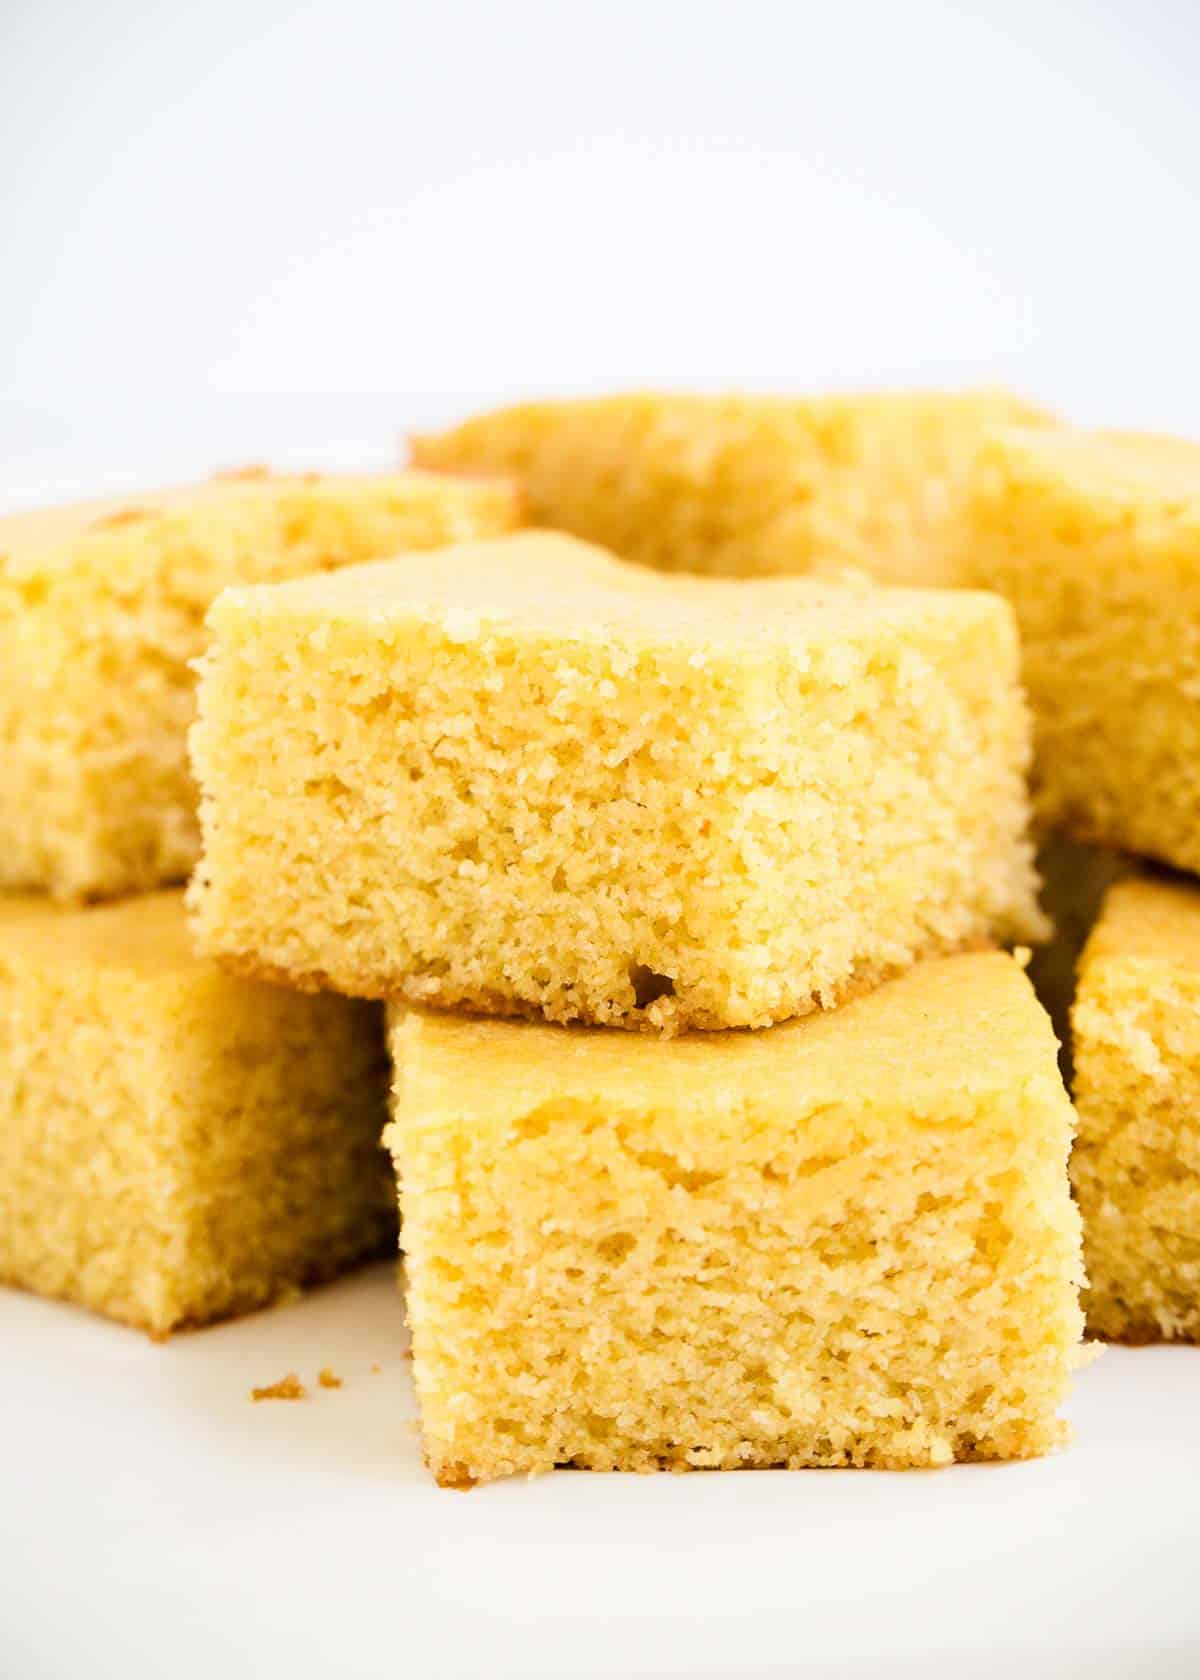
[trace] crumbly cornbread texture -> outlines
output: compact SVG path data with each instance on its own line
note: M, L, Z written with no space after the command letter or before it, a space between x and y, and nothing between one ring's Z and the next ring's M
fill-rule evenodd
M1078 1142L1072 1161L1072 1177L1083 1218L1089 1287L1085 1297L1089 1325L1099 1334L1119 1340L1200 1339L1200 891L1192 884L1155 880L1129 880L1113 886L1084 953L1073 1016Z
M1021 629L1024 673L1035 715L1037 802L1042 819L1083 839L1147 855L1189 870L1200 866L1200 447L1170 439L1057 430L1001 429L982 452L969 505L964 574L970 582L1001 591L1013 602Z
M1065 1167L1074 1117L1057 1069L1052 1029L1015 962L996 952L933 961L839 1010L757 1033L692 1034L664 1044L626 1034L419 1014L393 1020L394 1119L386 1134L399 1174L416 1381L429 1465L449 1485L569 1464L598 1470L762 1466L938 1466L956 1459L1025 1457L1045 1452L1063 1437L1056 1415L1080 1341L1080 1237Z
M192 890L201 946L245 972L367 996L656 1029L764 1024L840 1000L929 954L1037 931L1031 851L1026 835L1027 726L1011 612L996 596L777 579L751 583L661 576L559 535L529 534L442 551L435 571L400 561L269 588L229 591L216 603L193 749L202 790L205 855Z
M532 519L606 545L621 555L664 569L744 576L802 572L852 564L887 582L957 583L959 491L988 425L999 422L1042 422L1050 417L1008 393L986 391L882 393L805 398L648 393L522 405L475 417L451 431L412 439L413 458L424 467L512 472L527 490Z
M214 596L227 584L270 581L509 529L518 523L516 494L502 483L471 483L430 475L280 478L261 471L186 489L0 518L0 886L46 889L61 898L100 897L142 890L186 876L197 857L196 794L187 766L186 733L194 712L194 680L189 664L204 648L203 617Z
M395 1221L379 1137L386 1115L386 1055L377 1008L332 997L306 997L229 976L190 951L181 893L162 893L93 909L57 909L40 900L0 897L0 1281L76 1302L156 1334L260 1306L294 1286L326 1277L385 1245Z

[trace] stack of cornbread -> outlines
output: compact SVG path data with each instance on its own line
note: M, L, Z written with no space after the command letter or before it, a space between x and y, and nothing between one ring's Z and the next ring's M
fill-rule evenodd
M562 535L535 532L446 550L432 569L402 559L284 585L227 590L214 607L193 744L205 850L191 893L199 946L241 974L391 1001L396 1094L389 1142L397 1163L416 1378L429 1461L451 1483L554 1466L909 1465L1037 1453L1059 1437L1054 1415L1080 1329L1078 1227L1065 1174L1071 1119L1049 1022L1012 957L973 949L1039 932L1027 814L1029 734L1011 609L994 594L882 589L865 581L668 579Z
M381 1018L374 1006L329 995L312 997L232 976L194 952L178 887L199 855L195 795L185 742L194 711L193 661L206 647L205 612L227 583L276 580L512 528L518 519L518 499L507 485L422 475L280 478L252 469L196 488L0 518L0 887L0 1131L0 1281L75 1300L156 1334L254 1307L382 1249L395 1225L378 1147L388 1080Z
M511 467L528 487L531 517L587 535L619 533L629 551L656 564L671 563L656 534L668 530L679 562L707 572L820 571L846 557L884 579L995 589L1012 603L1021 635L1023 677L1035 719L1034 801L1056 939L1035 958L1034 974L1063 1034L1073 999L1074 1091L1080 1131L1071 1170L1084 1224L1088 1323L1096 1333L1119 1339L1200 1338L1200 1128L1192 1093L1200 1074L1200 887L1185 872L1200 874L1200 446L1161 436L1080 432L1003 399L983 396L950 408L924 397L906 422L904 398L830 399L820 404L702 397L634 398L526 406L483 416L441 436L417 440L416 460L437 468ZM889 435L899 427L911 440L900 478Z
M260 479L0 522L0 881L22 891L0 905L0 1278L77 1300L158 1332L250 1307L379 1249L393 1216L380 1190L385 1011L414 1369L430 1466L446 1485L536 1469L928 1464L1034 1455L1051 1447L1082 1327L1079 1219L1066 1176L1074 1120L1049 1019L1022 970L1023 950L1050 932L1036 901L1028 774L1043 828L1184 862L1188 809L1190 651L1171 596L1187 586L1188 453L1183 447L1077 435L1011 397L989 393L796 400L637 397L512 409L414 445L421 472L374 480ZM1088 1310L1101 1333L1187 1333L1200 1312L1200 1159L1186 1160L1187 1081L1200 1064L1191 944L1157 882L1119 885L1086 956L1074 1031L1083 1128L1074 1168L1092 1274ZM96 908L55 908L34 892L69 900L146 893ZM175 882L197 861L187 922Z

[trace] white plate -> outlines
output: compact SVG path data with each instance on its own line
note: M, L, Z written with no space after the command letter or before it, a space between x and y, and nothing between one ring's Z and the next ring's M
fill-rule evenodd
M435 1488L423 1468L393 1267L382 1265L291 1305L160 1345L76 1311L0 1289L0 1673L7 1680L107 1677L200 1680L460 1676L760 1676L943 1677L1151 1676L1158 1680L1200 1676L1200 1349L1107 1349L1076 1383L1074 1448L1044 1462L899 1474L844 1472L597 1476L563 1473L458 1493ZM251 1403L248 1391L295 1370L310 1389L306 1402ZM318 1388L317 1371L328 1364L345 1380L340 1391Z

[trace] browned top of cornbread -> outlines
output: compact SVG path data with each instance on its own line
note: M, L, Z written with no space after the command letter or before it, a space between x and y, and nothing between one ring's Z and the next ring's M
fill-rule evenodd
M1111 960L1149 961L1187 969L1200 969L1200 893L1195 886L1177 881L1139 878L1116 883L1108 890L1101 915L1090 937L1082 960L1084 968L1095 962Z
M8 514L0 517L0 564L15 577L100 566L134 570L152 538L169 532L175 523L185 518L198 548L207 534L222 523L276 504L302 521L306 510L364 493L392 497L414 512L424 506L434 511L460 501L467 507L495 500L512 502L512 523L516 523L517 491L500 478L463 477L413 470L387 474L277 474L257 469L242 474L220 475L203 482Z
M429 1122L460 1123L465 1113L474 1121L575 1099L672 1112L680 1107L680 1091L718 1113L748 1105L812 1110L842 1107L850 1100L912 1118L945 1116L949 1092L959 1113L1000 1090L1048 1079L1059 1092L1054 1032L1018 962L1001 952L982 952L929 961L838 1010L815 1014L758 1032L736 1030L683 1036L669 1042L604 1030L470 1019L415 1011L399 1022L406 1108ZM410 1039L437 1053L405 1061L404 1042Z
M1029 490L1048 489L1068 490L1109 511L1125 510L1149 517L1156 516L1174 526L1179 522L1194 523L1200 536L1200 443L1155 433L1005 426L995 427L982 459L985 473L999 462Z
M835 581L800 576L746 580L662 574L618 559L598 547L559 533L524 530L510 535L453 545L438 552L435 565L422 556L368 563L271 586L230 590L214 609L214 622L244 611L286 611L381 624L436 620L452 640L475 640L492 627L514 627L578 640L616 636L627 642L716 644L766 640L847 641L864 631L874 638L902 637L913 624L964 625L1011 613L1006 603L988 592L882 588L853 573Z
M62 908L34 896L0 896L0 951L12 958L27 957L42 966L133 972L144 975L193 972L215 968L211 961L195 954L189 937L182 890L158 892L100 907Z

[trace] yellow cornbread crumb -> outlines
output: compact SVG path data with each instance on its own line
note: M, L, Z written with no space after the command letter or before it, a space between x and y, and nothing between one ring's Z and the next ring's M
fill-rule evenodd
M835 1003L932 953L1039 933L1024 776L1030 751L1011 610L995 596L792 580L668 579L560 535L533 533L442 550L435 570L395 561L269 588L227 591L215 605L193 744L206 848L191 894L200 946L243 972L360 995L663 1030L764 1024Z
M1200 1339L1200 890L1190 883L1132 879L1112 886L1083 956L1073 1016L1078 1142L1072 1161L1072 1176L1082 1215L1089 1286L1085 1298L1090 1329L1115 1340Z
M937 584L957 581L957 534L952 524L961 483L989 423L1049 420L1039 410L1003 391L904 392L789 398L763 396L638 393L583 400L524 404L475 417L447 432L412 439L413 459L424 468L509 471L523 484L534 523L560 528L658 568L752 577L854 565L887 582Z
M269 1400L302 1400L307 1398L307 1391L296 1373L290 1373L272 1384L254 1388L250 1391L254 1402Z
M343 1385L343 1380L329 1367L323 1367L318 1374L318 1380L321 1387L328 1389L340 1389Z
M204 648L203 614L225 584L269 581L510 529L519 522L516 496L506 485L419 474L338 477L255 474L113 502L84 504L0 518L0 886L44 889L63 899L101 897L147 889L186 876L196 859L195 791L187 768L186 733L194 708L191 662Z
M381 1249L395 1225L378 1137L385 1117L386 1058L376 1009L333 997L306 997L229 976L190 952L181 893L163 893L91 910L62 910L32 899L0 899L0 1282L72 1300L156 1334L256 1307Z
M936 1466L956 1459L1026 1457L1050 1450L1064 1435L1056 1416L1079 1345L1079 1222L1065 1171L1073 1117L1057 1068L1051 1027L1016 963L999 952L932 961L839 1010L757 1033L692 1034L664 1044L633 1035L412 1013L393 1019L394 1117L385 1137L397 1164L408 1275L408 1311L428 1461L439 1481L452 1485L569 1464L598 1470L759 1466Z
M1012 601L1021 630L1024 674L1035 716L1037 802L1042 820L1082 839L1150 856L1182 868L1200 870L1200 641L1194 628L1200 608L1200 446L1158 437L1017 428L999 430L982 453L968 504L964 581L999 590Z

